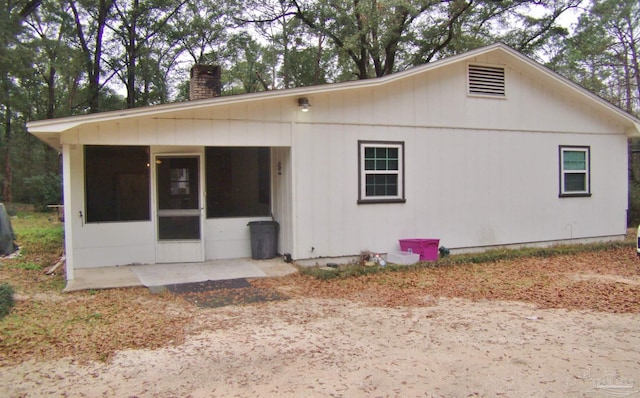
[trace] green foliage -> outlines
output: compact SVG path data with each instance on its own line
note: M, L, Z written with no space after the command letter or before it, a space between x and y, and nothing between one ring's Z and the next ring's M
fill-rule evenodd
M12 287L6 283L0 283L0 319L4 318L11 310L14 305L14 300L13 296L14 292Z
M31 294L51 290L60 292L66 284L64 272L58 272L54 275L46 275L43 270L57 263L63 253L63 226L53 213L34 212L33 206L19 205L13 205L16 216L11 218L11 223L16 235L16 244L21 247L18 257L4 259L0 267L0 280L9 283L17 290L24 294Z
M33 204L37 209L42 211L47 210L47 205L56 204L60 204L62 200L62 180L60 174L50 173L40 175L28 178L24 181L28 194L28 203Z
M15 269L30 270L34 271L36 270L40 270L42 269L41 265L38 264L33 262L28 261L26 262L20 262L13 265L10 265L9 268Z
M588 9L582 14L573 36L565 42L550 66L566 76L598 94L614 104L631 113L638 115L640 111L640 87L638 80L640 69L638 58L640 51L640 3L636 0L604 0L591 2Z
M321 280L326 280L340 278L346 278L362 276L363 275L374 274L386 271L399 269L400 266L393 265L389 265L385 267L373 266L366 266L359 264L352 263L343 265L336 268L318 267L300 267L300 273L306 275L312 276Z
M628 223L628 227L637 227L640 223L640 183L635 181L630 181L629 192L629 206Z
M290 64L287 71L291 82L294 87L308 86L327 83L325 72L329 69L326 60L319 59L318 55L322 50L314 46L297 51L290 52Z
M62 226L59 223L46 226L34 226L23 229L15 228L21 251L23 255L41 253L46 253L52 251L58 251L61 246L62 248L63 240Z
M227 58L233 60L227 67L223 69L222 78L225 94L229 94L250 93L264 91L273 87L273 83L270 79L270 71L273 61L265 51L265 47L248 34L242 33L229 36L224 54Z
M568 255L609 250L620 248L630 248L635 247L635 242L630 240L618 241L585 244L557 245L548 247L534 248L528 247L517 249L498 249L477 253L454 255L438 260L435 264L438 266L453 265L469 263L477 264L504 261L510 261L525 258L546 258L564 255Z

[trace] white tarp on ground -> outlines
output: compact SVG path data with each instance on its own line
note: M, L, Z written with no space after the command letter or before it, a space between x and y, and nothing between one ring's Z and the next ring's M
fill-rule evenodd
M211 280L222 280L242 278L265 277L266 275L259 267L246 261L228 260L228 261L212 263L190 263L168 264L156 264L140 265L130 268L135 274L144 286L162 286L172 284L199 282Z

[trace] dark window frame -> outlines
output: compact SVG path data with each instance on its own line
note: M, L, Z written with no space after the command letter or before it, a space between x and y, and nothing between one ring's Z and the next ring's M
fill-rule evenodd
M151 221L151 193L150 146L116 145L83 145L84 198L84 213L83 218L85 223L106 223L147 222ZM138 152L139 160L138 169L134 170L130 167L135 158L131 152ZM118 151L122 152L120 159L123 163L118 163L109 158ZM127 197L137 190L141 196ZM109 212L102 210L110 206L113 210ZM100 167L101 163L89 163L102 161L105 167ZM100 155L104 157L100 160L95 158ZM134 205L126 209L121 206ZM107 194L98 190L106 189ZM124 209L124 214L120 209ZM145 172L141 172L144 168Z
M590 146L572 145L560 145L558 150L559 152L559 163L558 167L559 171L559 197L563 198L572 197L592 197L591 186L591 161ZM585 163L586 168L583 172L577 171L564 170L564 152L584 152L586 155ZM565 174L574 174L585 173L585 182L586 186L584 191L569 191L565 189Z
M406 171L405 166L405 145L404 141L388 141L366 140L358 140L358 204L400 203L406 203L405 188ZM365 168L365 160L363 155L364 149L369 147L384 148L397 148L399 155L398 169L397 173L399 182L397 187L399 191L397 195L393 195L393 197L387 197L367 196L364 182L367 174Z

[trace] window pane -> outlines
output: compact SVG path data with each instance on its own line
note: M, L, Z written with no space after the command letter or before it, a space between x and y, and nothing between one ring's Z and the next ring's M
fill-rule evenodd
M398 176L395 174L368 174L366 177L365 188L366 196L396 196L398 193Z
M365 160L365 170L375 170L375 160Z
M206 149L206 178L207 200L207 217L211 218L220 217L236 217L267 216L271 215L270 154L270 148L246 147L211 147Z
M582 151L564 151L563 166L565 170L586 170L586 152Z
M392 175L386 175L386 195L393 196L397 195L398 193L398 176L394 174L390 174Z
M366 147L365 150L365 158L368 159L374 159L375 157L375 148L371 147Z
M586 192L586 173L566 173L564 181L565 182L564 187L565 192Z
M145 146L85 146L85 172L86 222L131 221L150 220L150 184L149 161L149 148Z

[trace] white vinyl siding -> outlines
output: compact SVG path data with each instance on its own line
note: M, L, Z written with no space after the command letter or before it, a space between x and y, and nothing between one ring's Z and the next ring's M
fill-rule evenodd
M560 146L560 196L581 196L590 195L590 147L580 147Z

